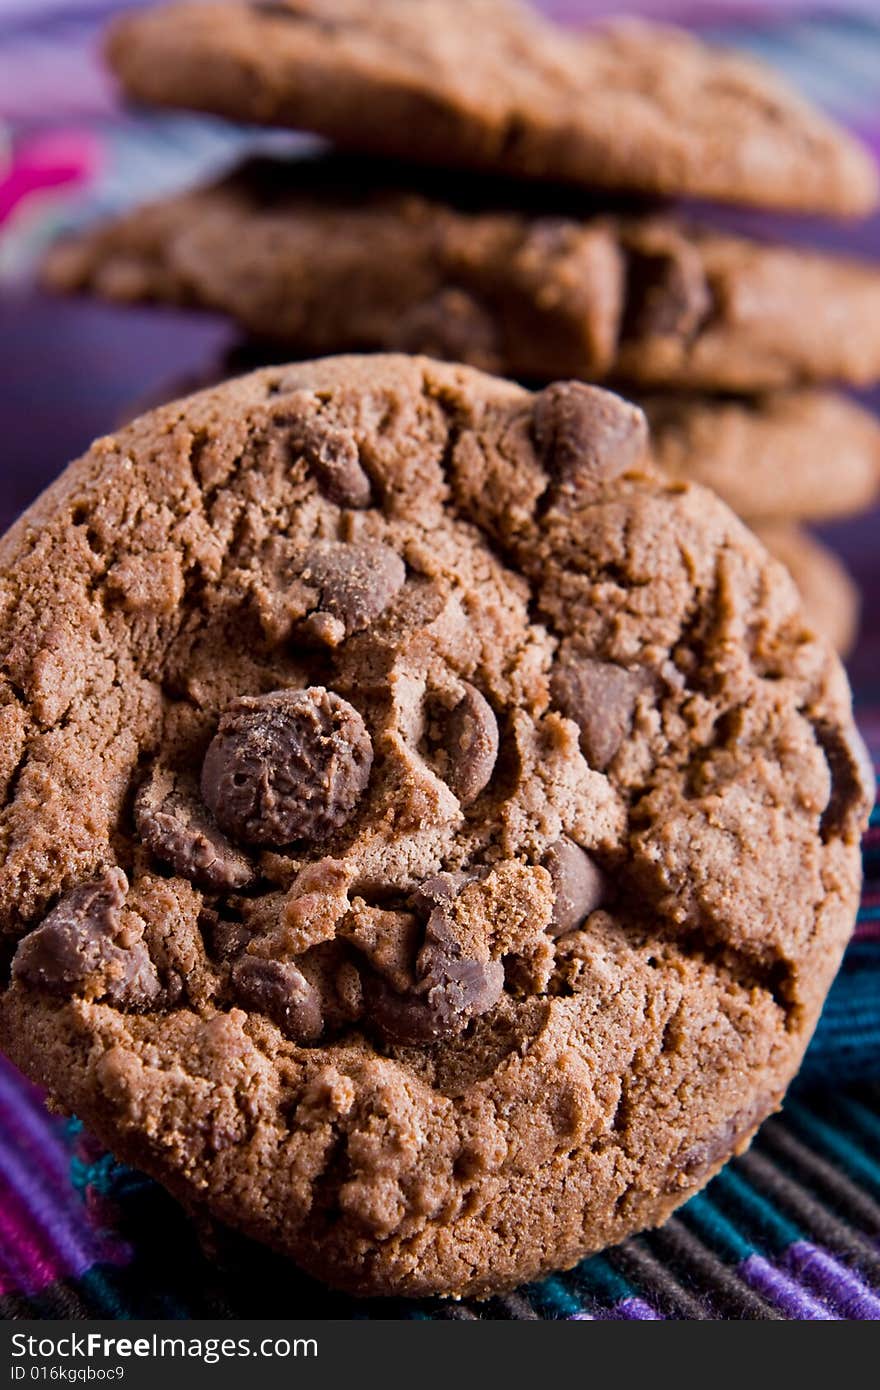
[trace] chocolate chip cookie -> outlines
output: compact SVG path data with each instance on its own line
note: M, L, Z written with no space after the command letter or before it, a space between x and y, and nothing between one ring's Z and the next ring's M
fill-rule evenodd
M869 780L840 664L806 627L790 578L715 496L652 471L641 412L599 388L560 382L537 394L467 369L394 355L270 368L162 408L97 443L43 495L0 545L2 674L1 1040L12 1058L121 1156L159 1178L185 1202L286 1252L324 1280L361 1293L485 1293L560 1267L665 1216L743 1146L794 1075L855 918Z
M865 150L755 61L716 49L674 29L632 22L578 32L562 30L515 0L252 0L248 3L177 3L119 19L111 30L107 55L127 94L139 101L203 110L249 122L303 128L329 137L344 147L438 164L597 186L697 196L838 214L863 214L877 203L877 175Z
M61 290L87 289L120 301L153 300L199 306L231 315L247 332L299 354L357 349L388 349L424 352L538 382L566 375L597 381L611 376L641 384L748 391L834 377L862 384L880 377L880 273L874 266L696 227L669 215L599 212L593 203L573 215L570 200L528 199L511 185L461 179L428 193L418 172L341 160L254 160L218 183L145 207L56 248L47 264L47 282Z
M880 489L880 424L875 415L848 398L828 391L801 390L750 397L708 397L669 394L638 397L649 419L654 457L671 475L696 481L714 490L735 510L750 520L819 520L859 513L875 503Z

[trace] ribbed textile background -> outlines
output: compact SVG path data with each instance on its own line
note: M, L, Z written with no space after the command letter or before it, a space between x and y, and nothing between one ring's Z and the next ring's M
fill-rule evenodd
M858 926L799 1078L781 1114L764 1125L755 1143L660 1231L637 1237L565 1274L485 1303L357 1302L332 1294L297 1273L290 1264L238 1238L211 1232L210 1255L203 1254L195 1227L159 1186L114 1162L73 1122L50 1118L37 1091L0 1058L0 1313L8 1317L271 1316L329 1317L643 1319L880 1319L880 819L876 815L864 843L865 889ZM110 399L119 404L118 363L131 361L128 325L147 322L134 311L122 322L102 311L74 322L92 377L37 377L46 348L46 307L22 289L23 278L58 229L184 185L254 144L288 144L291 138L243 131L219 122L169 115L135 118L118 110L93 53L96 22L140 0L0 0L0 278L10 287L0 305L0 338L8 347L0 374L0 425L10 443L0 496L1 525L68 456L45 458L45 440L68 439L71 398L95 430L112 426ZM875 0L830 1L812 8L795 0L731 0L717 4L683 0L643 0L626 8L684 20L765 56L880 150L880 12ZM876 760L880 762L880 610L866 593L865 637L857 654L859 721ZM786 233L877 254L880 218L849 230L790 223ZM622 8L583 0L547 0L546 8L567 21ZM25 419L42 452L27 449L8 432ZM760 232L770 225L755 214L742 214L738 222ZM145 383L133 375L126 394L136 401ZM100 354L94 338L115 332Z

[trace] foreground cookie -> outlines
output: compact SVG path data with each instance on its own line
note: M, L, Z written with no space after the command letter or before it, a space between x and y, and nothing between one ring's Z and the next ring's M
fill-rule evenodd
M673 476L699 482L717 492L733 509L751 520L819 520L859 513L873 504L880 489L880 420L844 395L807 390L767 394L756 398L734 398L662 395L639 399L648 416L655 459Z
M842 655L847 655L854 645L858 629L860 610L860 597L858 588L838 556L801 527L780 522L759 522L754 525L755 533L767 548L789 571L799 591L808 621Z
M393 356L268 369L145 416L74 464L3 541L4 798L0 915L12 969L0 1001L0 1034L11 1057L127 1160L162 1179L181 1199L287 1252L320 1277L358 1292L487 1292L562 1265L663 1217L746 1143L795 1073L856 914L868 783L840 665L805 629L791 580L714 496L649 472L641 413L609 394L571 383L535 394L471 371Z
M605 187L679 194L843 214L868 212L877 199L876 171L864 150L759 64L703 44L676 30L636 23L578 33L558 28L514 0L253 0L249 3L173 4L115 22L108 46L108 58L128 94L137 100L208 111L250 122L299 127L330 137L344 147L434 163Z
M299 354L354 348L419 351L538 381L565 375L597 380L612 374L638 383L749 390L835 377L861 384L880 376L880 273L873 266L697 228L663 216L558 215L539 208L497 211L523 195L514 189L461 182L446 189L453 202L406 189L414 175L336 160L253 160L220 183L146 207L57 248L47 266L48 283L65 290L90 288L110 298L192 304L228 313L247 331Z

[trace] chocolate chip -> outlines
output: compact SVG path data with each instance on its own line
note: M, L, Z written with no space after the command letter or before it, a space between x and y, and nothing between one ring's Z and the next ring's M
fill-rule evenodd
M138 793L134 810L136 828L142 841L155 856L195 884L211 889L224 890L243 887L252 881L255 875L254 867L248 858L233 846L217 827L200 797L195 776L157 765Z
M464 1023L494 1007L502 995L504 984L504 969L501 960L480 961L468 958L456 959L444 957L428 978L428 1003L441 1024L445 1033L460 1031Z
M404 1045L424 1045L438 1040L442 1035L431 1007L419 994L413 992L398 994L383 979L372 975L365 980L365 993L367 1004L367 1017L387 1041Z
M683 242L657 250L631 250L628 257L627 295L622 334L624 339L664 336L687 340L694 336L711 311L712 295L704 273L701 256L697 249Z
M824 721L817 721L814 725L815 735L827 761L831 778L830 797L820 820L820 833L825 841L846 834L849 827L854 827L857 834L861 816L873 806L876 790L876 778L870 757L858 733L854 730L848 735Z
M69 996L78 992L123 1007L139 1008L149 1005L160 994L160 982L142 939L123 945L118 939L123 927L121 912L129 886L123 870L111 867L95 880L79 885L66 893L38 927L21 941L13 961L12 977L56 995Z
M334 646L351 634L367 627L379 617L405 582L406 572L404 563L392 549L378 542L351 542L317 541L308 546L301 563L300 578L319 593L316 609L304 623L312 634Z
M342 430L329 428L322 430L314 423L296 421L293 426L290 442L292 450L303 457L325 496L337 505L354 509L368 508L371 501L371 483L360 462L357 444L350 434Z
M648 682L647 673L629 670L616 665L587 658L563 657L556 665L551 675L551 695L558 709L578 725L581 732L581 749L592 769L605 770L630 730L637 698Z
M265 695L239 698L224 713L204 761L201 780L202 795L223 830L242 843L279 847L301 839L313 841L346 824L366 787L372 763L372 742L359 712L337 694L320 686L297 691L280 691Z
M586 917L601 905L605 892L605 884L603 874L582 848L569 838L563 837L549 847L542 861L552 878L555 895L551 924L548 929L551 936L559 937L580 926Z
M232 982L239 998L249 1008L266 1015L289 1037L298 1041L315 1041L323 1031L323 1014L320 993L292 962L245 955L238 960L232 970Z
M494 1006L503 992L504 974L502 962L494 960L483 961L467 957L459 942L454 921L444 906L438 906L430 915L426 928L425 941L417 961L417 969L426 992L426 1000L436 1017L442 1036L460 1031L470 1019Z
M635 466L646 453L648 437L645 419L641 411L610 392L576 382L559 382L545 389L535 398L533 424L536 446L546 469L557 482L580 486L596 485L614 479Z
M419 884L411 893L411 899L414 907L422 909L430 914L435 908L451 902L457 897L465 885L485 877L489 872L488 868L475 868L466 870L442 872Z
M444 969L418 993L397 995L382 981L373 981L369 993L370 1017L389 1041L407 1045L427 1044L460 1034L471 1020L494 1006L503 993L504 971L500 961L479 962L470 958L446 962Z
M388 1039L403 1044L424 1044L460 1034L472 1019L490 1010L500 999L504 986L504 969L501 961L476 959L465 952L459 939L456 924L448 909L461 887L472 879L472 875L442 874L425 883L413 896L416 903L434 904L427 921L424 941L416 963L417 984L413 990L402 994L394 992L383 980L372 979L367 985L371 1018Z
M444 729L448 766L445 779L463 806L473 802L489 781L497 759L499 744L498 725L492 709L481 693L465 682L465 694L447 718Z

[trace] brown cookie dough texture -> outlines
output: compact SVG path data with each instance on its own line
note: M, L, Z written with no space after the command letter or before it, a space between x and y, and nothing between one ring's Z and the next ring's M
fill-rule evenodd
M650 423L652 448L657 462L672 476L698 482L712 489L748 521L819 520L859 513L874 504L880 491L880 423L874 414L844 396L825 391L804 390L774 393L746 399L669 394L638 397Z
M759 522L754 525L755 533L773 556L786 566L800 593L806 618L820 635L828 640L841 655L847 655L855 645L860 615L860 595L857 585L838 556L803 528L782 522Z
M698 227L666 214L561 213L515 205L523 190L461 183L442 196L426 191L417 174L329 159L253 160L216 184L151 205L55 247L45 268L48 284L64 291L88 290L118 301L156 301L197 306L230 315L249 334L302 354L358 349L419 351L538 382L561 376L597 380L613 377L648 386L753 391L837 378L859 385L880 377L880 272L872 265Z
M512 0L255 0L251 3L167 5L115 22L106 53L127 94L140 101L210 111L233 119L313 130L348 148L440 164L604 187L682 194L840 214L864 213L876 203L876 173L865 150L757 62L708 46L677 30L633 22L575 32L558 27Z
M651 470L642 413L600 389L564 382L537 394L464 368L381 355L267 369L160 409L91 447L18 522L0 545L2 683L0 921L10 968L0 999L0 1036L11 1057L127 1160L159 1178L184 1201L288 1253L318 1277L363 1293L485 1293L563 1266L665 1216L747 1141L794 1075L855 918L869 782L840 665L805 623L790 578L716 497Z

